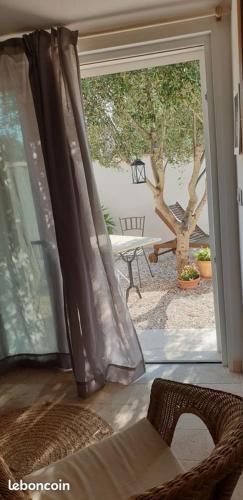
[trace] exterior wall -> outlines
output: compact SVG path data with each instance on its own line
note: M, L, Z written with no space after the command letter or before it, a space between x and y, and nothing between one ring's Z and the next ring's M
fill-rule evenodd
M237 90L237 87L241 80L240 71L239 45L239 31L237 11L237 0L232 0L231 26L231 32L232 54L232 66L233 82L233 86L234 94ZM242 283L243 281L243 206L238 203L239 225L240 241L241 263L241 269ZM238 189L243 189L243 153L236 156L237 174L237 183ZM232 103L233 101L233 95L232 97ZM243 111L241 109L241 114ZM243 118L243 116L240 117Z
M154 211L154 205L152 193L145 184L136 185L132 184L131 173L130 169L127 165L123 164L120 170L111 169L102 167L98 162L94 162L94 172L98 188L101 203L108 209L110 214L114 219L116 223L116 233L120 233L119 217L140 216L145 216L145 236L161 237L165 241L172 238L173 234L159 218ZM177 201L185 208L188 202L187 189L192 169L192 165L180 167L172 166L168 165L166 171L165 196L167 204L173 204ZM198 223L208 233L208 210L206 205ZM146 165L146 176L152 180L152 174L149 158L144 158ZM198 195L201 196L204 188L205 179L199 182L198 191Z

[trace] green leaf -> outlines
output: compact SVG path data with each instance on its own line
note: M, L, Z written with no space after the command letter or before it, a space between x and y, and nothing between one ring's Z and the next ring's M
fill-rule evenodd
M82 79L82 88L86 121L91 152L93 160L98 160L103 166L116 168L124 161L130 164L134 157L139 157L151 154L151 132L155 131L158 145L162 146L163 158L174 164L182 164L191 160L193 151L193 111L198 116L197 125L197 143L202 143L203 137L200 76L199 61L190 62L101 76Z

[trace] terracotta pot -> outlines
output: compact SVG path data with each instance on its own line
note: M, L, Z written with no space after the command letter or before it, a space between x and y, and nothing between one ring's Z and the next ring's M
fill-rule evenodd
M197 278L189 281L178 279L178 284L180 288L185 289L190 289L194 288L198 286L200 282L200 277Z
M197 266L199 270L200 274L201 277L205 279L211 279L212 277L212 265L211 261L197 261Z

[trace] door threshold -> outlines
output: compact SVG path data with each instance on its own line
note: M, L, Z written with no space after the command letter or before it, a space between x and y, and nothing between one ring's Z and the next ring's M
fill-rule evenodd
M178 360L166 361L162 360L164 361L144 361L146 365L155 365L162 364L166 365L179 364L213 364L222 365L222 361L204 360L195 360L197 361L190 360L192 361Z

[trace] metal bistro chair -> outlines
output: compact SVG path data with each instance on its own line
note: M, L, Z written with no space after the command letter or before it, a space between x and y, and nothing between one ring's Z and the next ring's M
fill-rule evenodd
M144 236L145 216L141 216L137 217L131 217L119 218L122 235L136 231L138 236ZM136 257L137 267L139 280L139 284L140 288L142 286L141 282L141 278L139 264L139 258L142 254L143 255L148 267L152 278L153 276L149 262L147 256L143 247L136 249ZM129 252L126 252L127 255ZM131 252L134 253L132 250Z

